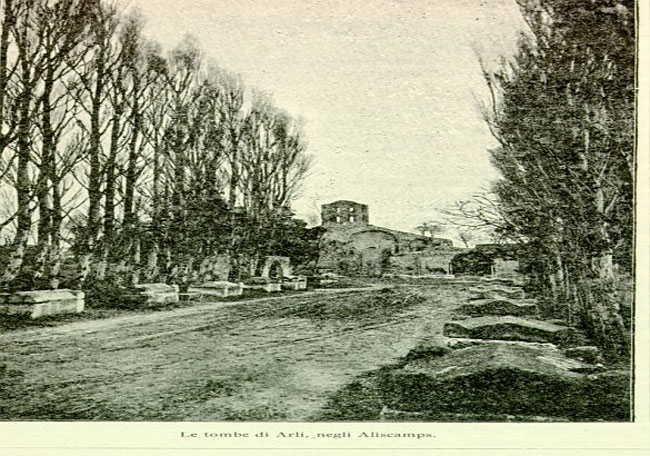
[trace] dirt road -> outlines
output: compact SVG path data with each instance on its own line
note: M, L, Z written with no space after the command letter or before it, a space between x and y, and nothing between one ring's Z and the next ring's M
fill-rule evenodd
M338 290L325 293L289 296L228 304L205 304L153 314L74 323L54 328L20 331L0 336L0 419L109 420L260 420L305 421L313 418L331 395L359 374L391 363L403 356L423 337L438 334L445 319L462 293L450 287L419 287L414 294L413 288L394 290Z

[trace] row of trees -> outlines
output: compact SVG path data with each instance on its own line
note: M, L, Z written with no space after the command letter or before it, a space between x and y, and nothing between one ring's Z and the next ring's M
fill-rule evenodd
M285 233L305 228L293 219L289 206L309 166L300 123L278 108L267 94L246 88L241 79L204 58L197 41L187 36L173 51L164 54L160 46L143 35L143 19L138 13L122 14L116 4L101 0L3 0L0 15L0 175L4 202L0 226L12 239L8 263L0 278L1 287L58 287L60 280L64 248L70 245L77 261L74 285L84 287L89 279L102 281L118 270L125 280L187 280L216 254L227 253L233 260L233 274L255 269L260 258L286 242ZM37 245L30 265L25 261L27 245L34 239Z
M494 196L459 205L460 212L495 229L500 237L521 244L528 270L562 316L585 327L613 352L626 353L630 334L620 300L621 283L633 275L635 144L635 7L633 0L518 0L529 30L521 38L516 56L495 71L482 66L492 99L484 108L485 119L500 146L491 151L492 161L503 177L494 185Z

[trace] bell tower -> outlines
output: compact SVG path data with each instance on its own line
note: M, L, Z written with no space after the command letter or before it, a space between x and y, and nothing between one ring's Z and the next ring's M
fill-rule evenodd
M341 200L328 204L322 205L321 209L322 225L330 227L337 226L361 226L369 224L369 213L367 205L351 201Z

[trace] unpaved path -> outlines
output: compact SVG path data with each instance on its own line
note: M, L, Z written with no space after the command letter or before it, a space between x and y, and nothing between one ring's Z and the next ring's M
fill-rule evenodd
M145 315L74 323L54 328L19 331L0 336L0 419L163 420L290 420L307 421L324 406L329 396L358 375L390 363L403 356L423 337L439 333L444 321L461 296L453 287L418 287L417 292L426 299L412 299L412 288L387 293L378 289L349 289L228 303L208 304ZM398 304L383 309L376 306L377 295Z

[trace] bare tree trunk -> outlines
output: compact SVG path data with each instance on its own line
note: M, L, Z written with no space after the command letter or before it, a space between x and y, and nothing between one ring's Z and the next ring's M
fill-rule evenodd
M22 268L26 248L31 230L31 210L29 207L30 194L29 193L29 179L27 169L29 151L19 152L19 157L17 173L17 183L18 221L16 234L11 249L10 258L2 279L2 286L7 287L16 279ZM19 144L23 142L19 137Z
M235 208L237 200L237 195L239 183L239 153L237 144L235 143L231 152L231 157L230 161L231 173L229 185L229 202L228 204L231 210Z
M42 108L41 119L42 141L41 154L36 194L38 201L39 212L38 227L38 249L36 263L33 274L36 282L44 278L47 260L51 246L52 204L50 192L52 185L51 179L52 173L51 169L55 162L54 143L55 143L51 115L53 109L51 98L54 87L54 69L51 62L45 73L45 82L42 97Z
M124 216L124 223L127 228L135 226L136 218L134 210L134 199L137 175L136 173L138 154L138 144L139 134L141 130L141 116L139 102L139 82L137 78L134 78L134 85L132 89L133 95L132 102L132 125L126 174L125 179Z
M96 278L102 281L105 277L109 262L110 251L114 248L115 232L115 202L117 175L117 170L116 170L121 128L121 118L123 114L123 108L118 101L114 107L113 116L111 122L111 136L108 157L105 164L106 182L104 193L104 208L103 235L101 245L101 249L98 255L98 264L96 270Z
M83 289L91 268L91 259L94 254L100 229L100 216L102 172L100 159L101 147L101 131L100 116L107 74L106 67L106 50L102 42L96 58L97 65L95 86L92 97L92 105L90 119L89 164L88 199L88 219L84 235L83 252L80 257L78 278L79 288Z
M146 281L153 281L158 275L158 260L163 231L161 216L162 209L161 204L160 184L162 171L160 161L162 156L158 142L156 141L153 153L153 171L152 194L152 216L151 231L152 245L147 258L147 270L145 274Z
M139 266L141 257L140 256L141 243L139 237L135 236L133 240L133 257L129 268L130 270L129 285L136 285L139 283L140 275Z
M60 183L56 182L53 188L53 210L51 232L52 239L50 252L48 260L49 268L48 275L50 288L54 289L58 288L60 280L61 258L61 231L63 223L63 211L61 198Z
M612 279L614 276L613 253L611 246L611 241L608 230L609 227L607 221L602 221L600 227L600 234L603 241L606 246L597 260L597 266L598 274L601 279ZM598 183L596 197L596 201L598 213L605 217L605 200L604 191L600 183Z
M147 265L144 277L147 282L154 282L158 275L158 256L159 246L154 242L149 253L147 257Z
M19 56L20 62L22 86L19 98L19 113L17 147L16 191L17 199L17 229L11 251L10 258L2 279L2 286L7 287L16 279L22 268L26 248L31 230L32 214L30 207L30 180L28 170L30 160L30 112L32 96L31 71L30 64L27 58L29 45L27 38L27 25L24 25L22 32L22 49Z
M5 100L8 84L9 86L8 74L8 58L10 39L10 31L15 25L16 20L14 8L13 0L4 0L4 5L0 36L0 124L3 128L0 131L0 153L1 155L10 140L4 131L5 123Z

